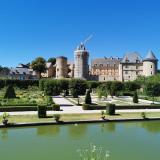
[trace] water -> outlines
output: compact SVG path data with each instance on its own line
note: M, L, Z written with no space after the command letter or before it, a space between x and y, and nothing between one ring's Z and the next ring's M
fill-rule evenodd
M97 146L102 147L110 152L110 156L109 160L156 160L160 159L160 120L155 122L136 122L114 123L92 124L73 125L55 126L45 126L24 128L10 129L0 129L0 160L59 160L78 160L79 155L77 150L86 148L91 142Z

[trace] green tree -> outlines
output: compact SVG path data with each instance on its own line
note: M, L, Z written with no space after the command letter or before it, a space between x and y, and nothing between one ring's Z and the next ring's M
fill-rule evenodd
M56 64L56 58L52 57L53 58L49 58L47 62L51 62L53 66L54 65Z
M138 96L136 90L134 93L133 99L133 103L138 103Z
M46 68L46 63L45 59L41 57L37 57L36 59L32 61L31 66L32 69L38 73L38 78L41 78L41 73L44 72L45 72Z
M16 97L15 91L12 85L9 85L6 90L4 97L4 99L7 99L16 98Z
M85 97L85 104L92 104L92 98L91 100L90 90L88 90Z
M74 98L78 98L79 95L85 95L87 87L86 81L85 80L77 79L71 79L69 82L69 86L71 93L71 94Z

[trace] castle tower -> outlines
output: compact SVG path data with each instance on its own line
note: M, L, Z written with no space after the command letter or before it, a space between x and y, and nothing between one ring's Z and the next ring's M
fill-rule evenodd
M74 77L74 78L87 79L88 79L89 75L89 64L88 66L89 53L85 48L84 44L82 43L81 42L80 46L78 46L74 53L75 62Z
M67 78L68 72L67 58L62 56L58 57L56 59L56 78L59 79L63 78Z
M157 71L158 60L152 51L149 51L147 56L146 57L143 61L143 75L145 76L149 76L154 75L158 72Z

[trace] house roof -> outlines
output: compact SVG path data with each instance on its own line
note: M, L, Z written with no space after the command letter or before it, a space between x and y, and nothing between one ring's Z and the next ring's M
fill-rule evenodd
M11 68L10 70L10 74L21 75L32 75L33 71L32 69L24 68Z
M122 63L137 63L137 61L142 62L142 59L138 52L130 52L132 53L127 53L123 58L121 62Z
M150 50L147 55L145 59L143 60L146 61L146 60L157 61L158 60L152 51L153 50Z

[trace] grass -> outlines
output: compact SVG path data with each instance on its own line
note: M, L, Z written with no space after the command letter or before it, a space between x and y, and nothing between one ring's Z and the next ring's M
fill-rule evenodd
M48 102L47 96L44 95L44 92L40 91L39 91L38 87L33 87L31 88L25 89L21 89L15 88L15 90L17 98L13 99L3 99L5 92L5 88L0 90L0 102L3 107L4 104L4 106L8 105L10 106L14 105L13 106L17 104L22 104L22 106L27 104L47 104Z
M48 115L48 117L47 118L43 118L39 119L37 115L16 115L12 116L9 116L9 122L12 123L22 123L39 122L47 122L54 121L53 116L54 115ZM101 118L101 111L100 113L88 114L62 114L60 120L65 121L69 121L86 120L100 120ZM120 115L116 115L112 116L106 115L106 118L111 120L122 119L127 119L142 118L142 113L121 113ZM160 113L156 112L152 112L150 113L146 113L146 117L149 118L156 118L160 117ZM0 123L2 120L2 116L0 116Z

